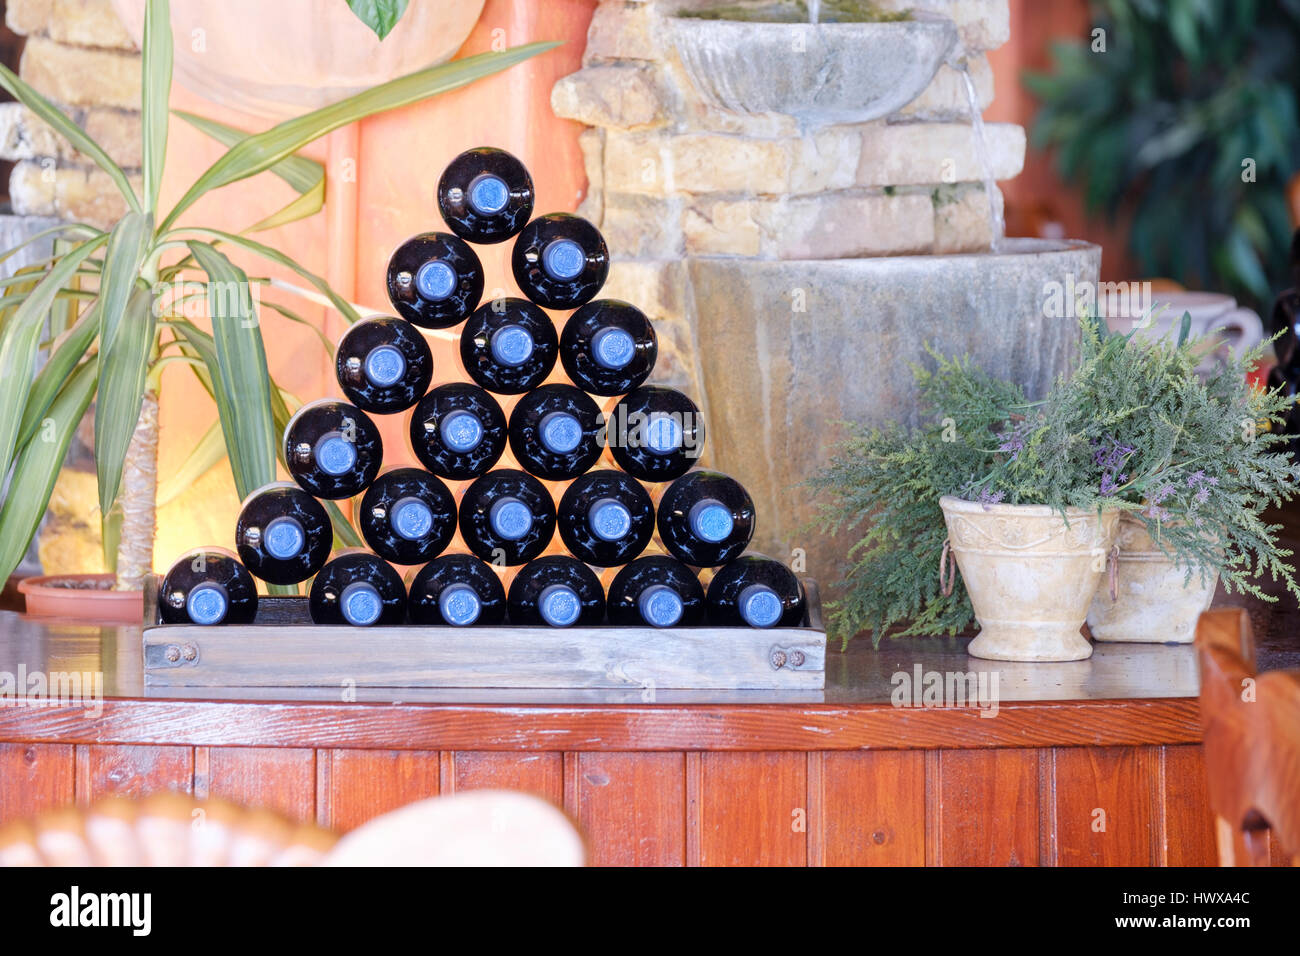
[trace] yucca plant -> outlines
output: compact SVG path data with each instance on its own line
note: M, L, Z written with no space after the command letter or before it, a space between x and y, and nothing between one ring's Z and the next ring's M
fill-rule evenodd
M468 57L407 75L251 136L194 115L182 117L229 147L165 213L157 207L167 139L173 51L167 0L148 0L143 35L143 184L138 194L121 168L74 122L14 73L0 65L0 84L108 174L121 192L129 209L108 232L80 222L62 225L30 237L23 245L54 236L54 253L0 283L0 488L9 479L0 509L0 583L13 572L38 528L75 429L94 400L95 458L106 559L116 570L118 589L136 589L151 570L156 500L157 396L162 368L176 361L187 364L216 401L220 425L201 441L186 470L199 473L226 454L240 496L276 478L277 440L295 402L271 380L249 276L228 258L223 248L243 250L294 272L352 323L360 315L321 278L248 234L316 214L324 202L324 167L294 153L317 138L364 117L418 101L507 68L556 45L539 43ZM237 234L178 222L179 217L207 192L267 171L289 182L300 194L290 204ZM213 331L201 330L178 306L197 297L205 300ZM347 544L359 543L341 512L332 507L336 536ZM284 306L265 303L288 318L303 321Z

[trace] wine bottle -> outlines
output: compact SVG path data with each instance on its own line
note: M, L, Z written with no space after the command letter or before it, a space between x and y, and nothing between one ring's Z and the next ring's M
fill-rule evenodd
M657 526L664 548L689 566L710 567L724 564L739 556L748 545L754 532L755 512L753 500L737 481L721 473L701 470L689 473L677 479L667 488L659 502Z
M288 585L303 581L315 574L329 558L333 541L333 530L327 511L319 501L291 482L273 482L254 491L242 503L236 526L236 544L240 560L253 575L271 584Z
M433 357L429 346L423 335L409 322L392 316L377 316L355 323L340 339L336 354L336 373L341 388L347 398L364 411L380 414L400 412L414 405L428 390L433 374Z
M793 573L780 562L759 554L745 554L714 573L707 592L708 618L711 624L726 626L773 627L797 627L803 624L805 599L802 587Z
M309 596L309 610L312 621L319 625L340 625L365 626L402 624L405 617L406 588L401 578L389 564L372 554L361 551L348 551L334 558L314 577Z
M373 421L361 410L345 402L323 399L303 405L287 424L284 437L285 460L290 474L305 491L318 498L341 499L359 494L373 481L380 469L383 453L381 436Z
M654 507L648 492L635 480L623 472L610 469L588 472L575 479L564 492L558 507L557 522L560 535L569 552L584 562L601 567L612 567L625 564L643 551L655 532Z
M657 627L690 626L702 623L705 615L705 592L696 575L689 567L666 555L645 555L634 560L621 569L611 583L608 595L608 610L610 622L616 625L647 625Z
M460 354L465 368L472 379L485 389L501 394L521 394L539 385L550 373L556 362L558 340L554 326L544 312L526 300L515 298L501 298L485 304L475 311L462 331L460 339Z
M410 422L409 431L413 452L426 469L442 478L452 480L468 480L484 474L498 462L507 445L507 419L498 402L482 387L468 383L448 383L434 388L417 404Z
M506 595L500 579L484 562L469 554L451 553L438 557L414 573L410 581L408 608L411 621L416 624L462 626L499 624L505 619Z
M468 242L484 244L498 243L512 238L522 230L531 216L534 204L534 186L528 171L515 156L499 148L481 147L462 152L448 165L437 184L437 201L442 217L452 232Z
M511 566L526 563L541 553L551 541L555 530L556 516L554 504L546 488L533 476L515 469L497 469L479 477L467 488L461 500L459 512L460 530L468 548L477 556L494 564Z
M180 557L161 580L158 601L160 619L165 624L219 625L251 623L255 618L258 602L256 586L251 575L232 553L222 548L204 548L191 551Z
M448 546L457 529L457 506L454 496L443 482L426 471L416 468L398 468L382 474L370 485L362 499L358 514L360 530L371 550L384 559L402 565L422 564L433 559Z
M455 235L435 232L421 234L408 239L393 252L387 268L387 286L390 299L400 316L419 326L434 329L454 327L464 321L479 304L484 289L484 274L480 261L469 245Z
M606 280L609 267L608 247L599 231L584 218L565 213L554 213L533 219L519 234L512 251L512 270L519 287L532 302L550 309L574 309L594 298Z
M600 624L605 614L605 596L598 577L587 565L569 555L550 555L534 559L518 572L511 584L508 597L510 623L517 625L546 625L557 627Z
M622 398L610 413L608 439L614 459L626 472L646 482L670 481L686 473L696 462L703 448L705 437L704 421L696 405L681 392L666 387L642 385Z
M644 313L629 303L614 299L602 299L587 303L572 314L565 325L560 340L560 358L567 375L574 384L590 393L605 396L626 394L641 385L653 370L657 356L657 338L651 323Z
M510 415L508 432L511 450L518 461L528 472L547 480L566 480L583 474L597 462L603 449L604 417L595 401L581 389L567 384L541 385L521 398Z

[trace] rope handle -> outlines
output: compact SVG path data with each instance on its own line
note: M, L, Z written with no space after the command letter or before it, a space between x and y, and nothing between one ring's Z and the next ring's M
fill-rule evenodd
M946 597L951 596L954 588L957 570L955 560L949 560L952 558L950 540L945 538L943 544L939 566L939 577L942 595ZM946 571L947 575L945 580Z

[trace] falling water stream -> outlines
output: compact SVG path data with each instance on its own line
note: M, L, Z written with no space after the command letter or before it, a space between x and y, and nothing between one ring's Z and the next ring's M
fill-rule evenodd
M819 22L820 0L808 0L809 20L810 24L816 26Z
M965 58L963 57L954 64L964 82L971 119L972 133L977 160L981 168L987 203L990 232L990 250L995 253L999 252L1005 232L1005 217L1003 199L995 183L991 158L977 92Z

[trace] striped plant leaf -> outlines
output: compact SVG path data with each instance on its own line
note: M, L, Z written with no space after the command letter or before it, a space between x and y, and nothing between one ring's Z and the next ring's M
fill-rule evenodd
M99 328L98 305L98 301L91 307L86 309L63 340L53 350L49 359L37 374L30 391L24 412L17 442L19 448L28 442L44 418L48 409L71 373L85 357L95 339Z
M292 155L272 166L268 171L278 176L296 190L298 195L279 211L246 228L243 232L261 231L314 215L323 207L325 195L325 168L323 164L302 156ZM251 134L207 118L183 111L173 111L179 117L230 148Z
M487 52L451 61L386 82L330 105L284 122L266 131L248 137L231 148L198 178L161 224L162 232L169 230L181 214L207 192L264 171L329 132L376 113L407 105L459 87L512 66L559 45L552 42L538 42L497 52Z
M253 308L246 275L219 251L204 242L188 242L192 254L209 278L209 306L213 327L214 364L210 360L209 368L236 487L241 499L263 484L274 480L276 440L271 406L272 389L262 337Z
M120 322L107 349L101 349L99 383L95 413L95 454L101 517L109 515L119 490L128 446L139 419L155 332L151 291L138 287L132 294Z
M23 557L44 514L72 437L95 392L97 361L92 358L76 369L68 379L50 407L40 434L25 445L18 456L10 484L10 492L0 507L0 580L7 580Z
M71 251L52 268L18 307L0 330L0 475L7 474L14 457L16 441L31 385L40 338L46 315L58 292L84 259L108 241L105 235L87 241Z
M160 507L170 502L186 491L200 478L226 458L226 449L220 421L213 423L195 445L178 470L159 485L157 493L157 503Z
M152 214L156 209L164 169L169 117L168 112L173 70L173 44L168 0L147 0L144 21L142 47L142 121L143 139L142 172L145 209Z

